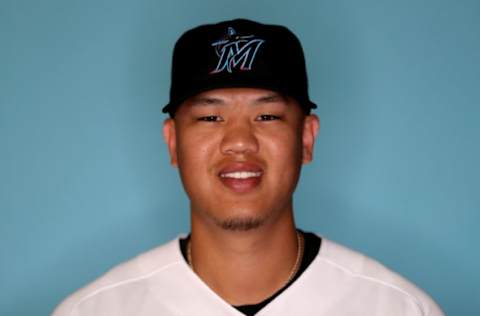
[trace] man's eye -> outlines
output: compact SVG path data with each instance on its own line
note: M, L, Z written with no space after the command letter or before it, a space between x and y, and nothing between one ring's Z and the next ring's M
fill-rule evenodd
M258 116L256 120L261 121L267 121L276 120L280 119L280 117L275 115L269 114L263 114L259 116Z
M213 122L217 122L222 121L222 118L220 116L210 115L211 116L206 116L200 117L197 119L198 121Z

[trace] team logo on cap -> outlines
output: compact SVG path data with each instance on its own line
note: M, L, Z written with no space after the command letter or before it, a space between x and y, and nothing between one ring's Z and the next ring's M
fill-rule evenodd
M255 35L242 36L237 34L235 30L230 26L227 31L227 35L223 38L213 43L212 44L219 59L216 68L209 73L213 74L225 71L232 74L232 70L237 68L243 71L252 69L252 65L255 59L258 50L265 41L261 39L255 38Z

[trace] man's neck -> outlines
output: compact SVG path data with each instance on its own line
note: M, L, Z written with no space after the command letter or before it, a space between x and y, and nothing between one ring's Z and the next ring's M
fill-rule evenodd
M267 298L286 284L297 259L298 245L296 232L292 214L290 212L274 223L264 225L258 228L247 231L231 231L216 227L210 227L197 222L192 217L191 256L194 270L209 287L227 302L233 305L255 304Z

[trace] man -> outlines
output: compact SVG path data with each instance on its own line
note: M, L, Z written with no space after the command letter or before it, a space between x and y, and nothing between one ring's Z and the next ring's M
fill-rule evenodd
M317 106L309 100L304 58L300 43L288 29L280 26L266 25L246 20L234 20L195 28L182 35L174 48L170 102L163 110L171 115L164 123L164 137L170 153L172 166L178 167L183 185L191 203L191 234L172 241L115 268L93 283L74 294L56 309L54 316L73 315L298 315L438 316L443 314L437 305L424 293L409 282L371 259L328 240L296 229L293 216L292 197L303 164L311 161L315 139L319 128L319 119L309 111Z

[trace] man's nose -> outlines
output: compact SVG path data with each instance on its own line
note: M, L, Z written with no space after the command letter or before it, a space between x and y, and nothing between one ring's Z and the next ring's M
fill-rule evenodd
M238 121L234 122L228 123L225 127L223 138L221 144L221 149L222 153L227 154L239 154L254 153L258 152L259 144L256 136L254 132L254 128L249 121Z

